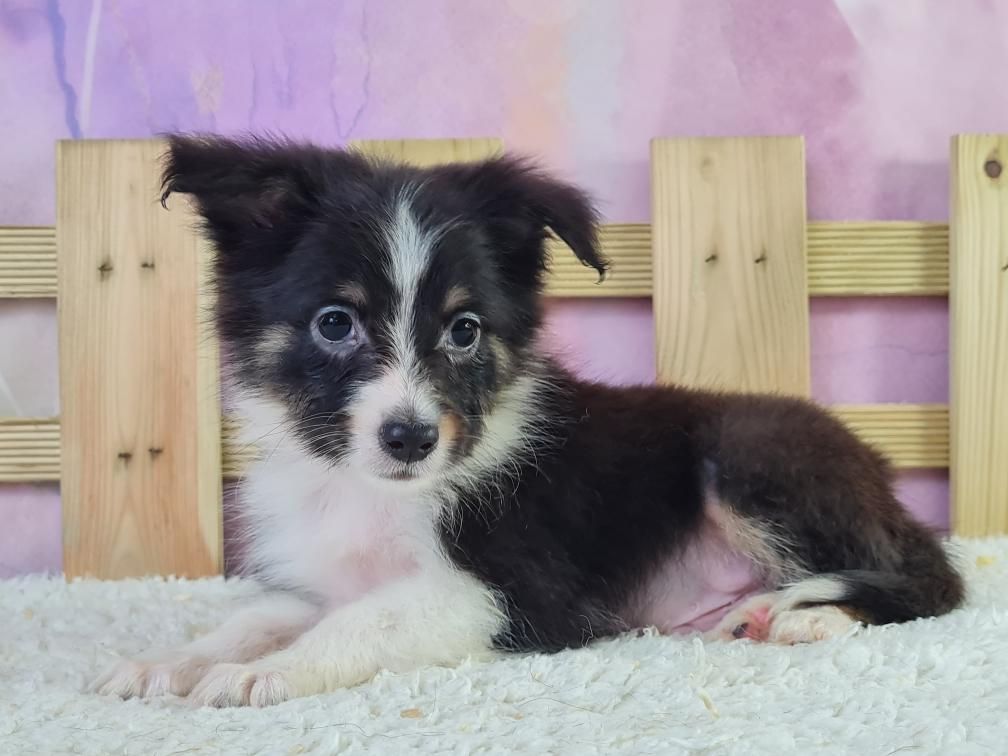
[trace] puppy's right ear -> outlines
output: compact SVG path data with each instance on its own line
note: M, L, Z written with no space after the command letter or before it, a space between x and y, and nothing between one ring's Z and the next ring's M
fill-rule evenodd
M326 183L326 166L332 160L333 152L284 141L258 138L232 139L216 136L173 135L168 138L169 147L164 159L162 204L173 192L191 195L203 220L206 231L219 250L218 264L225 269L268 264L267 256L274 256L289 249L306 223L317 214Z

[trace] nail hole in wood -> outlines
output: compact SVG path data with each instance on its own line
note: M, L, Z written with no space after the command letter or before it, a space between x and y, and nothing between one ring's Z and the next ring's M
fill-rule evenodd
M152 261L145 261L141 263L141 267L144 269L154 269L156 264Z
M1001 267L1001 271L1004 272L1008 272L1008 262L1007 262Z
M704 262L707 263L711 263L717 260L718 256L716 252L712 252L709 256L705 258Z
M113 269L113 265L109 260L105 260L98 268L100 274L100 278L103 280L108 277Z
M1002 172L1003 167L1000 161L994 158L991 158L984 163L984 171L987 176L992 179L998 179Z
M124 462L124 463L128 464L132 458L132 453L128 451L123 451L117 454L118 458Z
M163 453L163 448L157 447L152 447L148 449L148 451L152 460L156 458Z
M764 250L754 261L756 264L760 264L766 261L767 260L767 256Z

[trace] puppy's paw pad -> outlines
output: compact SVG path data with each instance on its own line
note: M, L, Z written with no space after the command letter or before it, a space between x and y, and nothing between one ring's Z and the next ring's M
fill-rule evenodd
M773 599L768 595L760 595L748 600L725 616L709 634L710 639L724 640L745 639L760 641L767 640L771 621L770 617L773 605Z
M768 639L770 642L789 645L815 642L842 636L860 624L839 607L828 605L819 606L783 611L775 616L771 625Z

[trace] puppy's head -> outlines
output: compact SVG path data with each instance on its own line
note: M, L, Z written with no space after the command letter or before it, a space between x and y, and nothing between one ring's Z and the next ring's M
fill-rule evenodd
M289 429L312 454L397 485L436 482L477 450L504 395L528 370L541 317L540 291L548 260L544 243L552 230L585 265L606 271L596 242L594 210L582 192L544 176L527 163L509 158L423 169L372 161L352 152L258 139L236 141L215 137L173 137L166 160L164 191L191 194L216 250L217 326L243 388L282 406Z

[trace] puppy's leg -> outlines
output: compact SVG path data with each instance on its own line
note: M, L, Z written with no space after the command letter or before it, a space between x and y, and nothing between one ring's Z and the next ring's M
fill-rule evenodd
M742 523L741 531L767 535L742 544L745 552L775 567L775 574L765 582L767 590L785 589L756 597L728 616L717 631L721 637L744 637L783 643L806 642L842 634L857 623L886 624L945 614L961 604L964 594L963 582L937 538L907 512L893 494L890 471L884 459L826 412L800 400L759 397L729 399L712 443L713 452L703 471L715 511L726 524Z
M831 414L800 400L762 397L740 397L728 401L718 427L707 472L708 484L721 503L746 522L773 533L778 541L772 545L791 574L767 586L772 589L794 583L772 612L776 619L768 639L812 639L837 631L843 618L832 607L868 624L896 623L945 614L960 605L964 597L963 581L936 536L911 516L894 496L889 465ZM799 612L785 618L783 612Z
M319 607L293 595L277 593L239 611L213 632L175 649L147 653L135 659L123 659L115 663L90 686L93 692L118 695L124 698L153 696L165 694L186 695L212 665L224 662L247 662L286 646L315 622L319 615Z
M356 602L333 611L286 649L248 664L221 664L211 668L190 695L194 703L213 706L270 705L294 698L351 686L368 680L380 670L405 671L428 665L453 665L468 657L488 655L494 638L505 622L492 591L471 576L440 568L437 575L423 573L380 588Z

